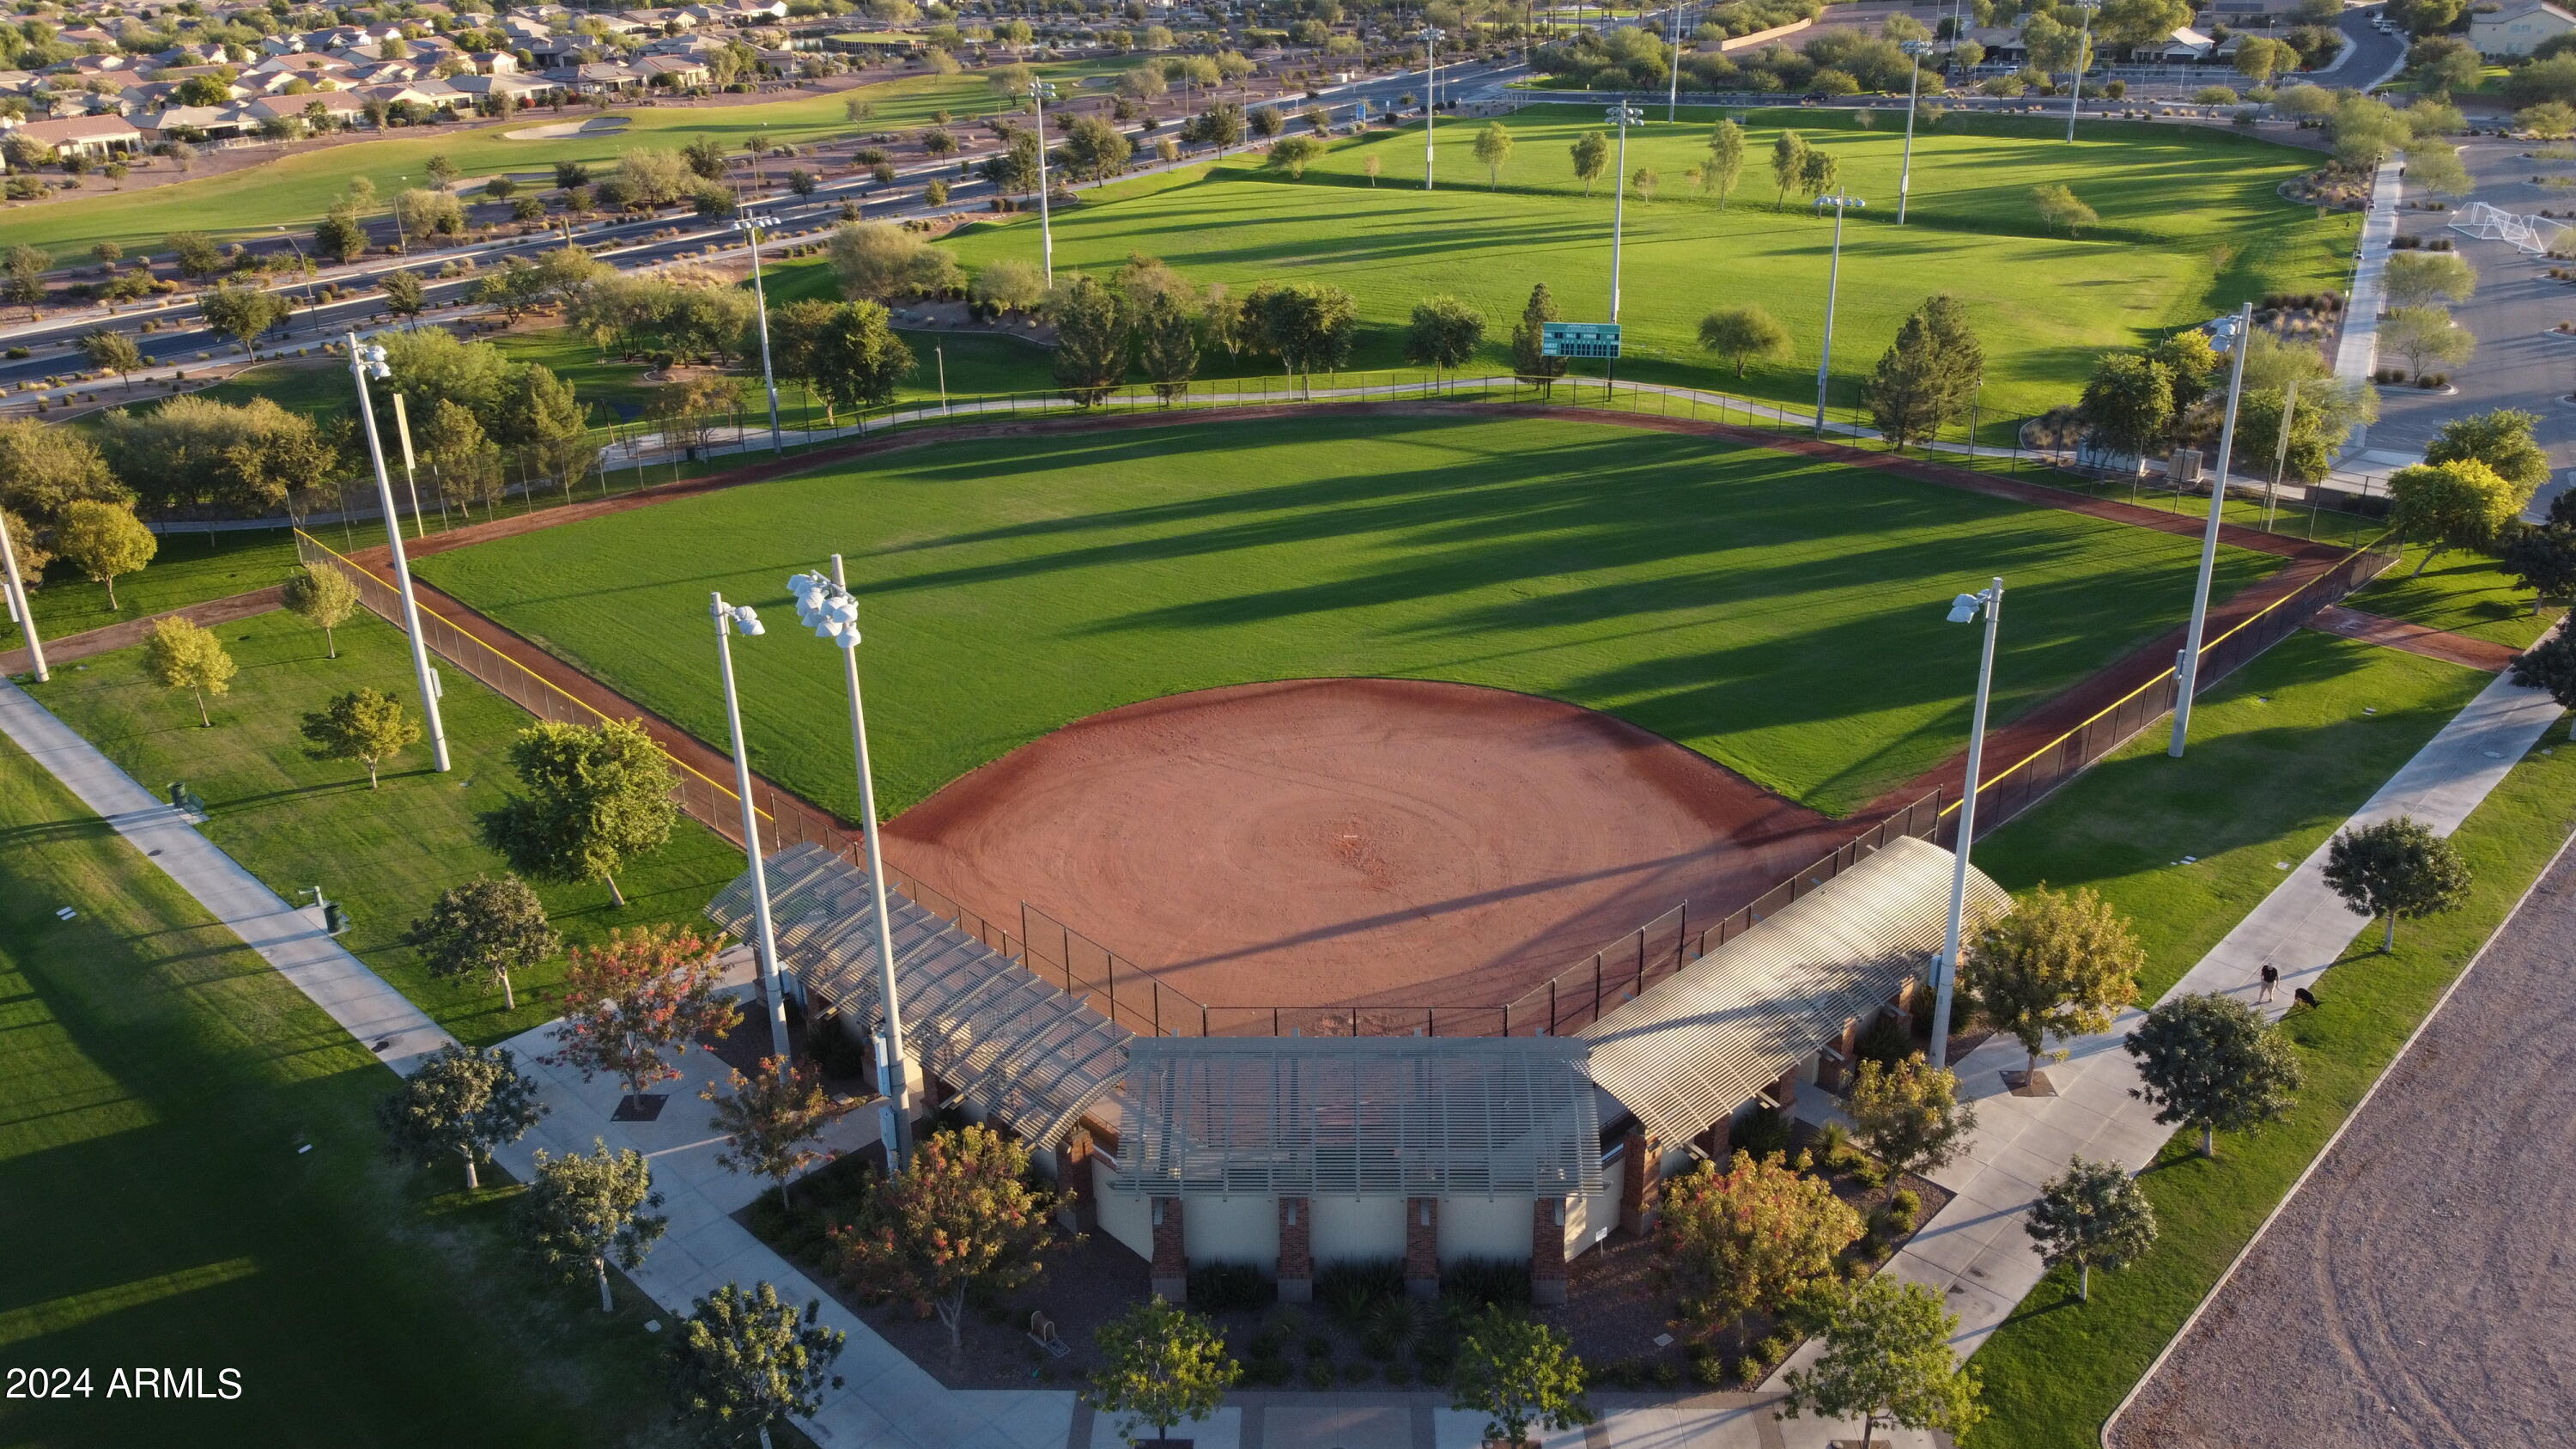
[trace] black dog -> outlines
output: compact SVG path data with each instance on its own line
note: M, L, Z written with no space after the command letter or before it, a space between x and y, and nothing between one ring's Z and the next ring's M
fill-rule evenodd
M2296 1004L2313 1009L2319 1008L2321 1004L2318 998L2306 987L2294 988L2294 999Z

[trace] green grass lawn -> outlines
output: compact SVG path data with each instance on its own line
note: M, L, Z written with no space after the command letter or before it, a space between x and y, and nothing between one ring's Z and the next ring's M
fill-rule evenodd
M116 609L109 609L105 588L89 581L67 562L56 561L30 599L40 628L49 640L203 601L254 590L282 582L297 564L289 530L279 529L164 534L160 539L158 555L144 570L116 580ZM0 615L0 647L19 647L25 640L16 625Z
M589 1287L558 1288L517 1264L505 1235L510 1186L467 1195L454 1173L411 1174L383 1160L371 1107L394 1080L379 1063L10 743L0 740L0 1228L0 1361L90 1371L91 1397L54 1402L0 1401L0 1443L51 1448L154 1444L237 1446L647 1445L696 1442L672 1431L643 1299L619 1280L619 1311L603 1316ZM239 1371L243 1395L229 1402L107 1400L110 1373L140 1365Z
M2193 1133L2180 1134L2142 1177L2163 1229L2155 1249L2126 1271L2096 1276L2090 1305L2073 1302L2071 1273L2051 1273L1977 1356L1992 1417L1966 1441L1974 1449L2083 1449L2098 1442L2099 1426L2387 1064L2399 1045L2576 825L2576 754L2553 728L2455 835L2478 877L2471 902L2454 914L2406 924L2394 956L2375 955L2367 931L2321 987L2324 1009L2288 1019L2308 1080L2295 1109L2257 1136L2221 1135L2218 1160L2200 1161ZM2094 887L2135 918L2151 952L2142 995L2159 996L2281 878L2273 862L2301 860L2486 682L2485 675L2350 641L2301 632L2231 678L2197 710L2191 758L2167 761L2160 731L2121 753L1979 847L1979 864L2016 890L2038 881Z
M2414 572L2424 561L2424 545L2407 545L2402 558L2369 586L2345 600L2351 608L2521 649L2534 643L2565 610L2553 604L2534 614L2531 593L2503 571L2495 559L2471 551L2449 550L2433 559L2420 575Z
M1965 728L1977 641L1937 607L1961 586L2001 571L2020 600L1996 679L2001 718L2030 707L2182 616L2196 545L2172 536L1702 439L1542 420L1360 416L957 443L459 550L422 561L422 574L712 740L724 738L703 622L708 589L773 610L772 637L737 650L757 767L841 811L852 811L837 674L822 646L795 631L784 579L839 547L863 593L882 807L899 812L963 772L1094 711L1181 691L1272 678L1367 675L1444 678L1545 694L1621 714L1819 808L1849 811L1950 755ZM2231 594L2269 569L2269 558L2227 550L2218 589Z
M210 804L209 836L284 897L317 883L352 914L349 947L459 1038L478 1043L501 1040L552 1018L546 990L562 974L559 960L517 979L518 1011L505 1012L499 994L429 980L402 936L442 889L505 866L478 842L473 819L496 804L513 779L504 757L509 740L530 721L522 710L450 666L442 671L453 772L431 771L423 744L387 766L381 790L369 791L363 766L306 759L297 723L334 694L368 685L417 706L408 655L399 632L364 612L337 631L341 658L325 659L322 637L289 614L275 612L222 627L218 633L240 666L230 695L214 702L215 729L200 729L191 699L152 686L140 669L140 650L119 651L59 670L36 696L149 789L185 780ZM600 940L611 927L672 920L703 924L699 912L713 892L742 869L739 852L685 817L666 850L620 875L631 906L613 911L604 885L538 886L559 929L574 943Z
M1683 172L1704 159L1711 111L1630 131L1626 167L1662 175L1656 200L1626 206L1622 377L1720 386L1786 402L1812 402L1832 229L1794 196L1778 211L1767 156L1782 127L1794 127L1840 163L1843 187L1872 203L1845 228L1834 357L1836 407L1850 399L1906 314L1937 290L1967 299L1988 353L1984 415L1996 421L2070 401L2097 354L2205 320L2264 292L2338 285L2352 244L2351 223L2283 203L2274 188L2314 164L2314 155L2212 129L2104 123L2069 147L2043 121L1955 116L1917 137L1908 225L1893 226L1902 126L1884 114L1866 131L1848 111L1770 110L1751 113L1744 178L1727 208L1692 194ZM1132 252L1159 256L1201 282L1326 280L1355 296L1363 327L1354 368L1396 367L1409 309L1427 294L1457 293L1489 319L1483 366L1506 365L1509 333L1535 282L1549 284L1567 320L1607 319L1612 199L1606 184L1587 199L1567 157L1574 138L1599 124L1597 109L1534 106L1504 123L1516 144L1495 192L1471 151L1476 122L1441 129L1439 190L1421 191L1422 136L1412 129L1341 142L1298 183L1242 155L1199 178L1054 216L1056 268L1110 272ZM1795 355L1757 368L1742 384L1696 344L1696 323L1712 308L1756 302L1789 328ZM970 226L949 243L970 267L1038 254L1034 216ZM2066 183L2102 217L2079 241L2043 234L2028 193L2044 183ZM1384 169L1373 189L1362 171L1371 157Z

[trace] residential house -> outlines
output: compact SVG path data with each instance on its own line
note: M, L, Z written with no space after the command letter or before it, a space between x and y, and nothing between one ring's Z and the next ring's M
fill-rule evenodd
M93 160L132 153L140 149L145 138L140 130L122 117L110 115L91 115L68 118L29 121L12 129L11 134L26 136L53 147L58 154L78 154Z
M2486 56L2526 56L2543 41L2576 30L2576 14L2546 0L2530 0L2520 4L2509 3L2494 12L2474 11L2470 14L2469 41L2477 51Z

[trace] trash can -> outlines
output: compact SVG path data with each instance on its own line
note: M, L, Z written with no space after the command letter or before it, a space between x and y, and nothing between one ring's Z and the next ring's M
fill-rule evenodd
M346 933L349 924L347 916L341 905L336 902L326 902L324 906L324 917L327 934L334 937Z

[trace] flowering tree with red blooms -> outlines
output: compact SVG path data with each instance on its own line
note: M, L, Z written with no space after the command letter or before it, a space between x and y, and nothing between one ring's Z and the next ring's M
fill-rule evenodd
M718 994L717 943L674 925L613 932L606 946L572 949L562 995L564 1019L553 1035L561 1047L544 1061L578 1068L585 1081L602 1071L618 1076L633 1095L681 1074L663 1054L702 1035L722 1037L741 1022L739 1006Z
M832 1230L843 1276L854 1288L876 1297L906 1299L919 1312L935 1311L950 1332L952 1355L962 1350L961 1313L970 1290L1004 1293L1026 1285L1043 1271L1037 1255L1051 1242L1050 1198L1026 1184L1029 1157L1024 1147L978 1125L940 1134L920 1144L905 1170L879 1184L873 1212L862 1222Z
M1739 1150L1723 1174L1708 1164L1664 1184L1657 1233L1657 1252L1687 1321L1702 1336L1731 1325L1742 1339L1743 1318L1756 1309L1782 1306L1800 1289L1833 1273L1838 1253L1863 1234L1863 1222L1853 1209L1836 1198L1829 1184L1785 1165L1776 1154L1758 1161Z

